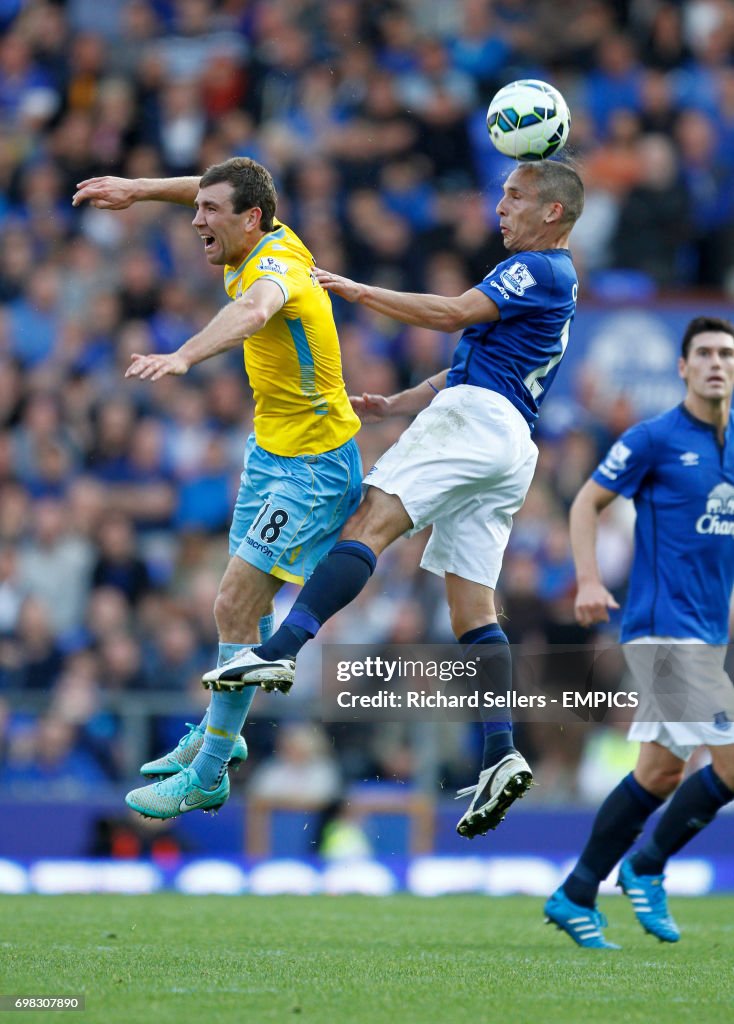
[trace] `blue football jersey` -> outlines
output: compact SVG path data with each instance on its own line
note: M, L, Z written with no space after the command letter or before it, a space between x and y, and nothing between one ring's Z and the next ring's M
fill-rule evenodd
M466 384L482 387L502 394L519 410L533 429L543 399L555 375L568 343L570 325L575 313L578 284L570 253L566 248L519 252L497 265L477 287L495 302L500 312L500 321L471 325L464 332L456 349L446 386Z
M634 500L637 513L634 556L621 631L622 642L649 635L698 639L711 644L727 644L729 605L734 578L734 440L731 418L722 447L713 427L693 417L683 404L666 413L641 423L624 433L594 472L593 479L601 486Z

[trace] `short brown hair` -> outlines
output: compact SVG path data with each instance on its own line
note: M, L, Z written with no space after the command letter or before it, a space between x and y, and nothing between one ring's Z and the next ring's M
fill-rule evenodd
M235 214L255 207L261 208L261 229L266 232L272 231L277 202L277 194L271 173L263 166L248 157L236 157L210 167L205 171L200 180L200 188L225 182L232 186L232 203Z
M560 203L563 208L561 223L573 225L580 218L584 205L584 186L579 174L569 163L556 160L547 160L528 163L520 163L520 167L534 175L538 186L538 196L541 203Z
M728 333L734 340L734 324L723 318L716 317L700 316L690 321L684 333L681 346L681 357L687 361L692 341L699 334L710 332Z

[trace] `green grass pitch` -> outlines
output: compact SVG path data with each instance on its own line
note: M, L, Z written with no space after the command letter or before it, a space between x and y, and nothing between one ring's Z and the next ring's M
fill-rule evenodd
M734 897L672 900L684 939L672 947L643 934L622 897L607 897L601 902L612 923L607 935L624 946L622 953L580 951L564 934L542 924L541 900L522 897L498 898L464 896L422 899L406 895L387 898L339 897L191 897L163 894L144 897L106 896L0 896L0 994L86 995L87 1010L74 1013L30 1012L0 1018L20 1021L79 1020L84 1024L143 1024L300 1021L304 1024L575 1024L730 1022L734 1017L734 980L730 965L734 932Z

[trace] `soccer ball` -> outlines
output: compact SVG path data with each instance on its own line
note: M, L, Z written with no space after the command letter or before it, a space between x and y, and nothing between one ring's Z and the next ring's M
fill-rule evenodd
M487 115L487 125L491 141L498 150L505 155L520 161L534 161L546 159L563 147L567 141L571 120L567 104L559 91L547 83L539 80L518 80L501 88L491 101Z

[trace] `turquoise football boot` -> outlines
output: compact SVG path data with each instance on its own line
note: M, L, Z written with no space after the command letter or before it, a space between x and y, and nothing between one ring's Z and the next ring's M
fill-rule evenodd
M204 735L199 726L186 722L189 732L183 736L174 750L153 761L147 762L141 766L140 773L144 776L171 776L190 766L203 745ZM248 756L247 744L242 736L238 735L233 748L228 767L237 770L244 763Z
M125 802L131 808L146 818L169 819L194 810L217 811L228 799L230 792L229 778L226 771L217 787L213 790L206 790L202 788L199 777L193 767L189 767L168 778L156 783L136 789L127 794Z

